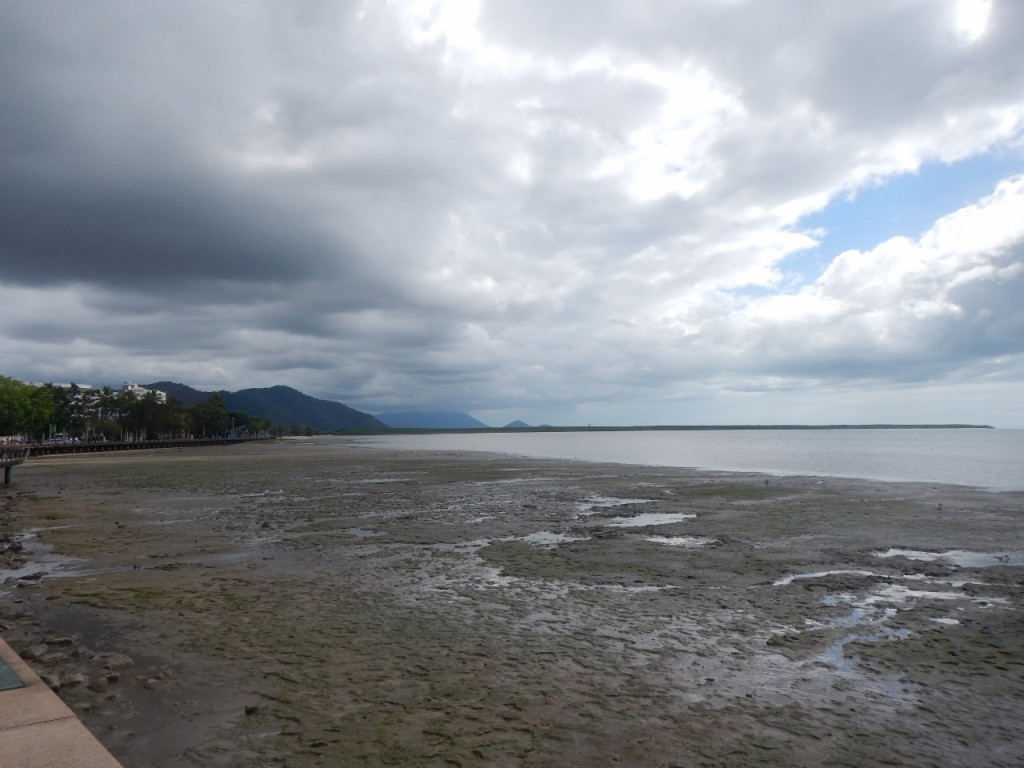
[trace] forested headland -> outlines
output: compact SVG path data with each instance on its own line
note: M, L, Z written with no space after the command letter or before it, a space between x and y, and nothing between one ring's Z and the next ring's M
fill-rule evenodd
M110 387L93 388L76 385L31 384L0 375L0 438L10 442L81 442L229 437L246 437L279 434L282 430L266 421L239 411L229 411L220 393L212 393L206 401L188 405L161 392L129 386L116 390Z

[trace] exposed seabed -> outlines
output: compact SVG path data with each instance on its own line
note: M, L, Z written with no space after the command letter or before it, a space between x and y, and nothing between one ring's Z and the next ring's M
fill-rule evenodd
M5 639L53 677L62 695L126 767L194 765L695 765L1015 765L1024 748L1018 722L1024 707L1023 569L1014 547L1024 518L1024 494L909 484L760 476L524 459L506 456L369 451L327 439L292 443L32 460L0 498L7 549L0 557L0 621ZM111 653L132 662L111 679Z

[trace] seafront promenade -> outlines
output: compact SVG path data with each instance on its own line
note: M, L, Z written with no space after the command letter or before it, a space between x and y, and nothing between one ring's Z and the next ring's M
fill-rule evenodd
M191 438L129 441L77 442L67 442L26 445L12 445L0 446L0 466L4 471L4 485L10 485L13 467L23 463L31 456L43 456L137 450L146 450L166 448L199 447L236 444L271 439L263 436L257 437L202 438L196 439Z

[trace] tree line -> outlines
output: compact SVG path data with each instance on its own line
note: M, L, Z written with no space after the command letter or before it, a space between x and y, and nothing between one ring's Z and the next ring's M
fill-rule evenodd
M165 398L153 391L141 392L127 388L123 389L81 387L73 383L68 386L46 383L38 386L0 375L0 437L17 437L30 442L65 441L104 441L231 437L278 434L280 430L263 420L241 412L228 411L220 394L214 394L204 402L186 406L174 398Z

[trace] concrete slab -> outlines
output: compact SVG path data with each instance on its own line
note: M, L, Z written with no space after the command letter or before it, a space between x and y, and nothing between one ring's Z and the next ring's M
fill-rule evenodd
M0 763L6 768L123 768L84 726L67 706L4 641L0 640L0 658L22 682L25 686L0 691Z
M122 768L119 764L76 718L68 718L0 730L0 759L6 768Z

